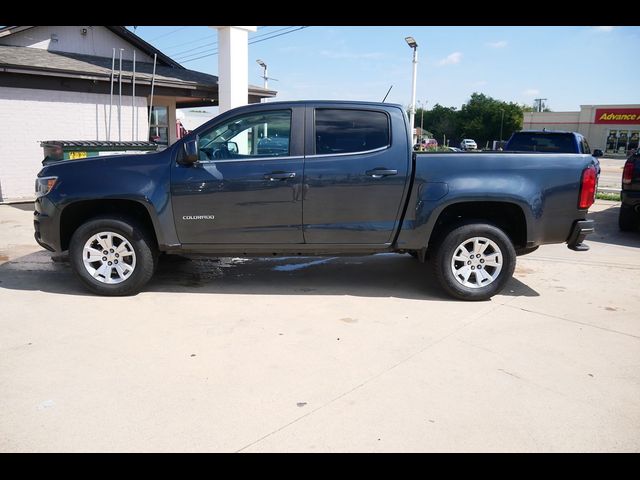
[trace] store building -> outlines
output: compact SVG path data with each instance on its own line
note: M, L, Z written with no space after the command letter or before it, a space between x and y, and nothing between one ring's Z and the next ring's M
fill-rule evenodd
M34 199L34 178L42 166L43 152L40 140L69 140L154 141L162 145L170 145L180 137L177 109L217 106L219 102L218 77L187 69L122 26L8 26L0 29L0 132L0 202ZM275 91L249 85L247 103L254 103L276 95ZM153 100L151 103L151 88L152 76L154 80ZM112 70L114 48L116 67ZM134 51L135 55L135 83L134 78ZM152 102L152 110L149 116L149 106ZM157 60L154 73L154 56Z
M524 112L523 130L557 130L574 131L583 134L592 149L600 149L608 156L626 156L629 150L638 148L640 133L640 103L630 105L582 105L579 112Z

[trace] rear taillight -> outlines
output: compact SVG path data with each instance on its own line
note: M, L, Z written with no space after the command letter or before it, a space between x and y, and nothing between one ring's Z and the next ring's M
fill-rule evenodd
M594 203L597 181L597 174L594 166L590 166L582 172L582 175L580 191L578 209L587 209Z
M624 166L622 179L622 183L623 185L628 184L626 185L631 184L633 175L634 167L634 160L636 160L632 157L627 160Z

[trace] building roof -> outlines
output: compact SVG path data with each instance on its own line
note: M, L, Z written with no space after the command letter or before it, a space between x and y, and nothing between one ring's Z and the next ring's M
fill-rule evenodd
M0 45L0 66L5 72L24 73L29 73L41 75L62 76L89 80L110 81L111 75L111 59L101 57L63 52L54 52L35 48ZM196 88L204 91L218 92L218 77L197 71L160 65L156 65L155 82L156 86ZM150 84L153 72L153 64L146 62L136 62L136 84ZM267 97L275 96L276 91L263 89L257 86L249 85L249 94ZM132 77L133 61L122 60L123 81L130 82ZM119 70L119 63L116 59L116 76Z
M54 73L86 78L104 80L110 80L112 62L109 58L62 52L56 52L35 48L0 45L0 66L4 67L43 73ZM163 65L156 65L156 83L180 84L187 83L199 84L203 86L217 86L217 76L210 75L181 68L168 67ZM153 63L136 62L136 81L150 80L153 72ZM123 79L132 77L132 62L123 60ZM115 67L117 75L119 67L117 58Z
M22 75L29 74L40 77L59 78L110 82L112 58L48 50L38 48L4 45L0 45L0 72L10 73ZM214 99L218 97L218 76L187 69L139 37L122 26L104 26L108 29L150 56L157 54L157 60L155 74L155 87L164 87L185 92L188 98L192 93L197 97ZM136 85L150 85L153 72L153 63L136 61ZM253 85L248 85L249 96L255 99L263 97L274 97L278 92ZM133 68L133 62L129 60L122 60L123 83L131 83ZM0 38L32 28L34 26L9 26L0 29ZM119 71L119 59L116 59L115 72L116 78Z
M138 36L128 30L123 26L103 26L136 47L143 52L153 57L154 54L157 54L158 63L177 68L184 68L184 67ZM0 38L16 33L35 28L35 26L8 26L0 29Z

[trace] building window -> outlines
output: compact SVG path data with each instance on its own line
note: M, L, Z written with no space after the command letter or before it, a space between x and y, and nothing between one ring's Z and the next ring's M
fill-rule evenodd
M606 153L614 153L616 152L617 142L617 130L609 130L609 133L606 140Z
M153 106L151 114L150 131L149 140L164 145L168 145L168 107L164 106Z
M619 154L628 154L632 149L637 149L640 135L640 131L636 130L629 131L627 130L610 130L606 140L606 153Z
M628 131L626 130L620 130L619 133L618 138L617 153L622 153L620 154L626 153L628 142Z
M635 149L637 150L638 148L640 136L640 131L636 130L637 131L631 131L630 137L629 138L628 151L630 151Z

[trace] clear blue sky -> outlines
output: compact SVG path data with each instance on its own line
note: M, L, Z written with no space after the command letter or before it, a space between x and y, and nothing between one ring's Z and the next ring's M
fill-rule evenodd
M411 50L403 39L412 35L419 44L417 99L427 103L427 109L436 104L460 107L473 92L481 92L498 99L531 105L534 98L548 98L547 105L554 111L576 111L581 104L615 104L640 103L640 27L488 27L364 26L348 27L314 26L270 39L268 37L289 31L285 26L262 26L249 36L249 41L264 40L249 45L249 82L262 86L261 69L254 60L261 58L269 65L269 76L279 79L268 84L277 91L279 100L312 99L346 99L381 101L389 87L394 86L386 101L409 105L411 90ZM218 55L194 59L217 51L217 35L214 29L201 26L139 26L134 32L189 69L217 74Z

